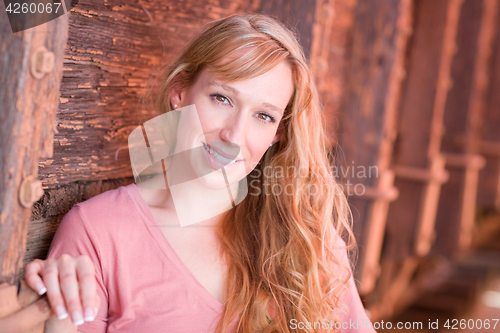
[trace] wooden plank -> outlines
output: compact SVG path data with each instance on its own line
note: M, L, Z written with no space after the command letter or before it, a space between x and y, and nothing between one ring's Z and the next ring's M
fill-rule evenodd
M500 211L500 131L498 130L500 126L500 25L497 18L494 27L494 40L491 46L492 50L491 61L489 76L489 84L485 100L483 124L482 123L481 138L482 145L478 151L486 157L486 165L484 169L480 171L477 200L478 206L484 209L495 209Z
M349 59L347 55L349 51L350 43L350 37L352 32L355 17L357 0L318 0L318 4L316 10L316 16L315 25L313 29L313 42L311 46L311 66L315 76L317 88L323 105L323 112L329 140L328 144L331 148L336 145L336 133L339 125L336 116L340 109L341 101L344 89L344 84L346 72L346 65Z
M0 198L0 282L15 283L17 274L23 263L22 259L26 249L26 235L31 209L29 201L24 207L19 200L22 180L31 176L33 180L26 189L35 188L39 155L49 155L51 151L53 120L56 109L62 72L62 60L67 38L68 17L64 15L45 24L13 34L10 29L3 2L0 8L0 51L0 103L3 107L0 135ZM37 66L38 57L47 59L53 56L53 66L48 66L46 74L37 79L32 74ZM46 52L39 52L42 47L46 48Z
M415 2L414 33L409 52L407 70L408 75L401 102L398 127L399 131L393 158L394 165L426 169L430 168L434 159L439 157L440 140L442 136L444 107L450 82L450 68L455 50L455 40L461 4L461 0L436 1L425 0ZM428 216L422 212L433 207L425 204L426 183L419 180L396 178L395 186L400 190L400 197L391 204L388 215L386 240L384 255L397 260L401 260L414 254L416 242L415 233L421 216Z
M269 0L267 1L261 1L259 11L275 18L284 23L295 32L307 58L310 56L313 32L313 25L315 21L315 13L318 0Z
M452 169L450 182L444 185L438 212L438 222L436 226L436 242L433 252L448 257L456 257L470 244L474 222L476 197L478 182L478 173L484 164L482 157L478 156L481 146L480 142L482 122L490 71L491 49L497 17L498 6L497 1L484 0L480 1L465 0L457 36L457 42L458 52L452 67L452 79L454 83L449 93L445 114L444 122L446 129L442 150L447 153L447 168ZM463 163L453 163L452 156L456 159L461 156ZM458 137L463 138L459 141L453 139Z
M358 0L355 9L355 14L349 41L349 49L343 54L345 65L343 88L343 100L338 112L333 115L338 120L338 128L335 134L335 140L340 144L336 154L339 170L338 174L346 188L348 183L354 184L353 191L347 190L353 213L355 237L360 244L361 252L358 275L360 281L360 292L367 293L374 287L379 268L378 263L384 232L388 202L398 194L392 190L394 175L388 170L395 136L395 128L396 113L404 72L403 68L406 45L410 31L411 13L411 1L389 0L377 2Z
M382 318L406 307L410 298L405 298L404 290L411 286L415 271L420 264L420 255L429 248L429 231L433 229L437 198L441 181L446 177L442 170L444 162L439 150L442 133L444 109L450 81L450 69L455 49L455 41L462 0L437 1L423 0L414 2L413 25L414 32L407 55L407 76L399 108L398 135L394 151L392 164L396 173L395 185L401 194L390 206L387 221L387 229L382 261L395 268L388 271L382 270L380 280L382 285L371 295L373 300L369 308L376 318Z
M0 6L0 103L3 107L0 125L0 211L0 326L3 332L42 332L45 320L52 314L46 296L41 297L35 292L21 283L21 288L17 287L18 273L23 264L22 259L26 250L27 229L32 205L43 193L40 183L37 178L39 156L50 156L54 131L53 130L62 73L62 60L67 39L68 17L63 15L48 22L29 29L34 23L33 16L28 15L21 17L10 27L3 1ZM40 15L39 19L43 22L49 15Z

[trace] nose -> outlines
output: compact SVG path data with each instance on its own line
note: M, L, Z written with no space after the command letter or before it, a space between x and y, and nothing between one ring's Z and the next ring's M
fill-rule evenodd
M220 132L220 136L221 140L226 142L230 142L237 145L241 148L245 145L246 134L248 130L247 117L245 116L245 112L240 111L235 113L231 116L226 118L226 120Z

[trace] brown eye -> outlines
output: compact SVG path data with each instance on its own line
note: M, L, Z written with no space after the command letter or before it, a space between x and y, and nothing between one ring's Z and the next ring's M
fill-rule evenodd
M217 93L215 94L211 94L210 96L214 102L225 105L230 105L230 102L228 98L223 95Z
M275 119L271 116L265 113L259 113L257 116L258 119L266 123L274 123L275 121Z

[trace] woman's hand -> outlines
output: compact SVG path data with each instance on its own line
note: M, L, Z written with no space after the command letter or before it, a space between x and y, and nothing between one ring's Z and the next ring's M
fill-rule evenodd
M84 321L94 321L100 301L96 291L96 281L94 267L92 262L88 256L71 257L65 253L56 259L41 260L37 259L25 266L25 279L28 285L41 295L46 293L52 310L60 320L67 318L69 315L74 325L78 326L84 323Z

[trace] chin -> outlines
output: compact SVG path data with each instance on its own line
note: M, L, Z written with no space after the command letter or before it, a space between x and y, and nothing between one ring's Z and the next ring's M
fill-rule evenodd
M199 183L208 189L217 190L223 189L227 187L224 177L221 171L215 171L209 174L205 175L204 175L198 178L197 179Z

